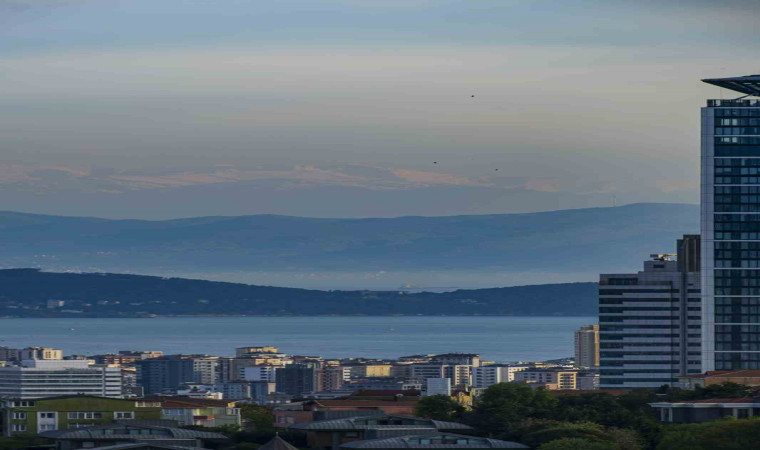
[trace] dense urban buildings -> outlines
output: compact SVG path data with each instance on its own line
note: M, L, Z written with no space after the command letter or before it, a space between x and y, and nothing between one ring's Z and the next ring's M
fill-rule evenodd
M659 387L665 384L672 385L678 381L678 375L701 373L701 326L702 318L700 292L699 251L699 235L686 235L677 242L677 255L663 254L652 255L652 260L644 261L644 270L634 274L600 274L599 291L600 360L600 388L610 388Z
M760 369L760 100L743 98L760 95L760 75L702 80L707 83L741 93L742 97L732 100L709 100L701 112L701 208L703 319L703 343L702 366L704 370Z

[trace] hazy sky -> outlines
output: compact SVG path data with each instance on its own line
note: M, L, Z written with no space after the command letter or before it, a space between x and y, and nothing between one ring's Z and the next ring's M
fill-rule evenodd
M697 202L698 183L698 110L705 98L735 95L698 82L700 78L760 73L757 51L760 4L756 1L545 0L303 0L0 0L0 208L45 213L154 218L218 214L274 213L319 216L350 216L518 212L648 201Z

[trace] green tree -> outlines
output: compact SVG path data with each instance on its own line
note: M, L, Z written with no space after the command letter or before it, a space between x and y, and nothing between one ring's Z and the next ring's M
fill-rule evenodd
M274 433L274 416L271 410L265 406L253 404L241 404L241 418L243 421L245 426L251 431L266 433Z
M613 444L605 442L596 442L581 438L562 438L543 444L539 447L539 450L616 450L616 446Z
M444 421L456 421L461 419L464 412L465 408L450 397L445 395L434 395L421 398L416 407L415 412L417 416Z
M534 389L526 384L516 383L499 383L489 387L481 394L473 411L468 417L468 421L479 431L487 435L505 437L509 437L513 434L515 426L527 418L545 418L550 416L551 411L557 404L557 400L543 388Z
M760 448L760 419L743 419L741 420L719 420L711 422L696 424L675 425L665 428L662 438L656 448L658 450L711 450L715 449L728 450L740 450Z

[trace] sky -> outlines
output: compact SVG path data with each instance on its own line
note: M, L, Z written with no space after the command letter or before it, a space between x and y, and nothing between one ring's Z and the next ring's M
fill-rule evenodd
M730 98L737 95L700 82L702 78L760 73L757 55L759 5L756 1L550 0L170 0L0 0L0 209L50 214L157 219L208 215L281 214L322 217L348 217L506 213L603 206L639 202L698 202L699 109L707 98Z

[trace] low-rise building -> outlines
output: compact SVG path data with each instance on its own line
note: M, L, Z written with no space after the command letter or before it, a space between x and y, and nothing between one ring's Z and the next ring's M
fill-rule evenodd
M11 436L15 434L38 433L46 431L61 430L112 423L117 420L132 419L142 419L146 420L161 419L161 405L157 402L151 402L78 395L43 398L34 400L26 399L12 399L2 400L2 406L0 410L0 420L3 436Z
M304 423L322 419L360 415L394 415L413 416L420 396L406 396L401 393L393 397L349 397L342 399L316 399L298 403L281 405L274 408L275 428L285 428L296 423Z
M225 435L210 432L184 429L159 421L142 421L138 420L67 430L42 432L41 436L55 441L55 450L73 450L87 448L129 449L141 448L156 449L203 449L207 443L213 443L217 446L229 440Z
M651 403L650 406L659 410L660 421L667 423L694 423L711 421L725 417L730 417L741 419L760 416L760 397L745 397L743 398L715 399L706 399L677 402L663 402Z
M697 387L704 387L712 385L727 383L734 383L749 386L760 386L760 370L752 369L747 370L725 371L709 371L703 374L689 375L682 375L678 377L679 386L686 389L694 389Z
M427 434L384 438L350 442L340 446L340 449L361 449L384 450L412 449L421 450L492 449L502 449L506 448L517 449L526 449L530 447L519 443L488 438L471 436L449 433L433 433Z
M241 426L240 410L234 401L224 400L161 396L145 399L154 402L161 402L161 419L175 420L182 426L193 426L214 427L230 425L235 426Z
M377 416L371 416L349 417L340 419L326 420L290 425L290 429L301 430L306 432L309 447L329 448L333 450L338 450L341 445L356 441L386 437L435 433L441 431L464 431L472 428L464 424L404 416L387 415Z

